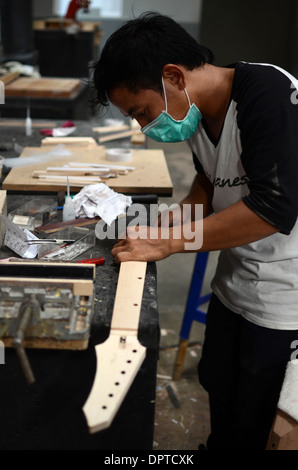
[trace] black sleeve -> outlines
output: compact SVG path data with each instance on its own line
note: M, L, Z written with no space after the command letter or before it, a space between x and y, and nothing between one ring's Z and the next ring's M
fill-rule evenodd
M298 106L292 99L294 90L288 77L281 72L270 66L255 65L257 68L251 76L249 84L239 88L238 114L237 118L240 131L242 150L241 160L249 180L248 185L250 193L243 198L244 203L264 219L277 228L281 233L289 234L296 222L298 210ZM243 99L239 99L241 93Z
M193 161L195 168L198 174L199 173L204 173L204 170L199 160L198 159L197 155L193 152L192 153Z

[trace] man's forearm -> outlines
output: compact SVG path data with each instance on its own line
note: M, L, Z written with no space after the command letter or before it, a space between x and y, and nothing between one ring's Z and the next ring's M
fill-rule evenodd
M244 245L266 237L278 232L278 229L267 222L251 210L241 200L235 204L222 211L205 218L200 222L192 222L189 226L189 231L185 232L181 239L174 239L170 233L170 241L171 246L170 250L172 253L192 251L214 251ZM200 229L202 232L202 245L198 249L197 242ZM190 248L193 241L193 249ZM194 235L190 239L190 234Z
M192 220L195 220L195 204L203 204L203 216L206 217L212 213L213 211L212 205L213 187L209 180L202 174L197 174L194 179L189 193L180 203L181 207L186 204L191 205L192 209Z

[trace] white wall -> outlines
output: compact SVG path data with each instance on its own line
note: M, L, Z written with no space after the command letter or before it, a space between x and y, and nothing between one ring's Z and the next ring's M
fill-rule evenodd
M168 16L181 23L200 23L201 9L203 0L162 0L123 0L123 17L126 18L136 17L144 11L155 11Z
M155 11L172 17L172 18L181 22L190 23L198 23L200 20L201 8L203 0L149 0L91 0L90 8L101 8L101 14L102 18L120 18L127 19L138 16L140 14L145 11ZM70 0L53 0L53 14L61 16L64 16L67 10Z

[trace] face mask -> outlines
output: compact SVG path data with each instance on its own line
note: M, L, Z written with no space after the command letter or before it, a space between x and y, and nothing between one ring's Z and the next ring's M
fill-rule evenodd
M196 130L199 123L202 118L202 116L199 110L195 104L190 105L190 100L186 89L184 89L189 105L189 109L187 114L183 120L175 120L167 111L167 100L163 78L162 79L162 83L164 92L166 109L155 119L150 123L141 129L144 134L149 137L158 142L179 142L187 140L193 135Z

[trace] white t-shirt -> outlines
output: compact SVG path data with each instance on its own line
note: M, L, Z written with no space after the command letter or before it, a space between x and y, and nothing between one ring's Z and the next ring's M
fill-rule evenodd
M234 80L229 104L221 134L217 142L213 141L201 121L196 132L188 142L193 154L195 166L198 172L204 172L214 186L213 207L215 213L241 200L256 213L279 229L278 233L253 243L221 251L215 276L212 283L213 291L229 309L244 316L248 320L258 325L275 329L298 329L298 120L297 80L279 67L268 64L255 64L240 62L235 65Z

